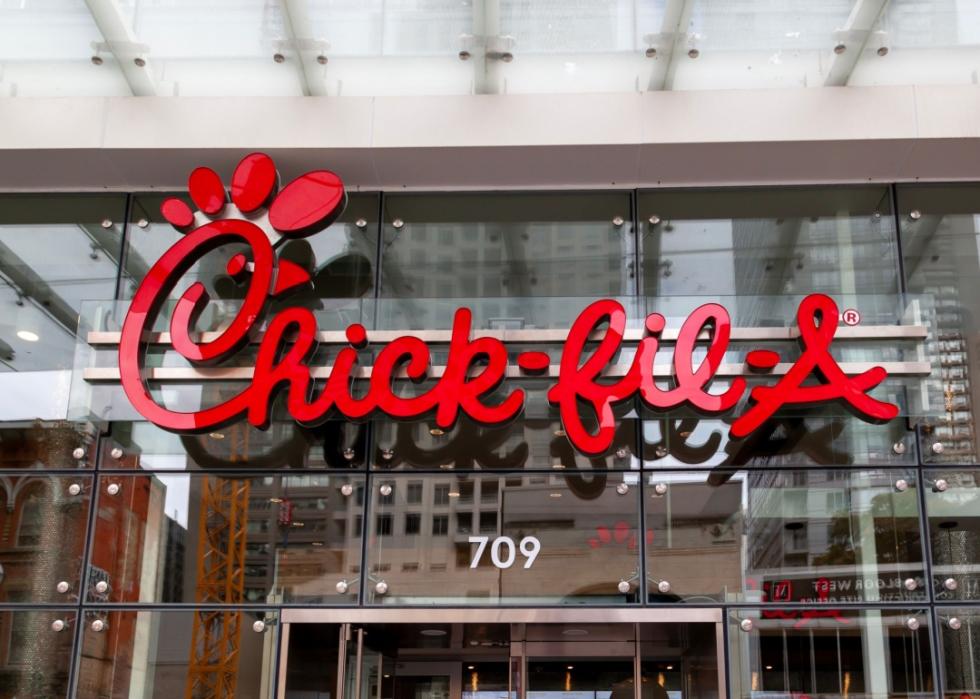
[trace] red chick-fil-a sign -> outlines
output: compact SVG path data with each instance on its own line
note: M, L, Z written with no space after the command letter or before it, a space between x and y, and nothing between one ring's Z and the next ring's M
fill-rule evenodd
M503 382L511 365L505 342L495 337L473 337L471 310L460 307L454 316L445 365L437 378L429 376L433 366L429 344L411 335L396 338L379 349L368 372L359 365L359 351L368 344L366 327L354 323L346 329L346 344L333 357L328 376L321 382L314 381L309 363L317 344L318 327L312 310L290 306L265 319L270 303L312 283L308 270L276 255L272 238L303 238L325 228L339 216L347 202L343 184L335 173L315 170L296 179L278 191L276 167L267 155L256 153L245 157L232 175L230 208L224 186L215 171L200 167L190 175L189 194L204 216L197 216L181 199L168 199L162 206L163 216L186 235L165 252L149 271L134 294L119 339L119 374L128 399L147 420L174 432L206 432L243 418L255 426L267 426L274 397L284 389L289 414L301 424L316 424L335 414L357 421L379 413L404 421L433 415L438 428L449 429L461 415L488 426L507 422L523 412L525 393L521 387L491 401L490 394ZM648 314L631 364L614 381L605 373L623 345L628 318L621 303L604 298L589 305L572 324L563 346L556 379L547 393L573 446L586 454L598 454L609 448L615 431L614 405L638 397L646 407L660 411L688 407L708 416L730 411L748 389L744 378L736 376L722 392L710 391L729 344L732 323L726 308L712 302L698 307L683 322L674 346L670 387L654 382L654 363L667 322L660 313ZM192 283L177 300L169 325L172 348L196 366L222 364L252 341L264 326L250 383L232 398L195 412L175 412L155 401L148 387L144 358L150 329L180 278L207 253L227 243L246 244L250 254L235 254L227 263L228 274L248 287L240 308L226 329L209 340L194 331L195 321L211 299L201 282ZM828 351L839 323L839 310L832 298L814 293L801 301L796 315L802 354L773 385L752 387L747 408L731 425L730 436L738 439L751 433L783 406L843 402L865 420L879 422L897 417L898 407L866 394L888 376L884 367L876 366L849 377ZM542 351L524 351L515 359L520 371L530 377L549 371L550 357ZM754 350L745 357L748 368L763 374L778 365L780 355L770 350ZM392 383L399 376L417 381L434 378L433 386L415 396L398 395ZM351 390L357 376L369 382L366 393ZM582 418L583 405L598 419L593 429ZM695 364L695 347L707 340L705 358Z

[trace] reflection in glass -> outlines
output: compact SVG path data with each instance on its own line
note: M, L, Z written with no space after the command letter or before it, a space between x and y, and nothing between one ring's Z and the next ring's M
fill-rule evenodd
M76 611L48 609L46 610L0 611L0 648L5 649L0 652L0 696L5 698L28 697L48 698L67 696L73 633L76 621Z
M364 483L361 479L324 475L250 477L240 474L197 476L163 474L135 476L102 476L99 513L92 553L93 576L88 593L89 601L229 604L273 601L349 603L357 599L361 533L355 528L356 488ZM107 583L100 591L98 580Z
M975 185L923 186L902 186L897 187L901 238L905 272L909 292L931 295L935 302L921 311L936 330L927 340L926 351L934 362L933 376L941 382L941 417L931 421L922 428L925 460L929 463L975 463L978 457L976 423L976 413L980 405L980 394L973 382L979 367L977 354L980 338L980 223L978 223L980 188Z
M926 594L916 494L906 473L895 471L717 471L706 473L650 473L644 493L646 502L648 588L650 601L805 603L924 600ZM895 488L899 480L905 480L904 491Z
M239 699L266 699L272 695L277 627L274 614L260 610L184 611L114 611L93 609L86 612L78 666L77 695L80 699L99 699L110 696L162 699L183 696L193 697L216 696Z
M934 471L926 473L926 481L932 485L926 492L926 503L931 544L933 580L936 598L941 601L962 600L980 600L980 470L972 469L955 472Z
M980 609L970 608L943 607L936 610L936 622L939 626L943 671L943 695L951 699L964 699L968 696L976 696L980 689L980 615Z
M393 475L372 481L371 511L378 515L390 515L391 535L381 534L375 517L368 540L369 590L375 603L540 603L557 604L596 603L619 604L635 600L639 557L638 524L638 478L627 473L585 472L534 476L431 475L426 477ZM421 503L414 501L416 484L422 484Z
M935 689L932 669L928 615L920 610L844 610L830 608L809 610L762 611L742 610L731 614L729 636L730 648L731 696L746 698L770 693L782 696L845 696L854 698L932 696Z

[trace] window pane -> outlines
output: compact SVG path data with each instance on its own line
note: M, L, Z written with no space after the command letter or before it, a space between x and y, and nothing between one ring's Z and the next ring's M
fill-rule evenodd
M0 420L66 419L79 315L84 299L110 299L114 296L126 197L122 195L5 195L0 198Z
M95 428L91 425L83 423L53 422L36 421L27 426L12 424L4 425L0 430L0 469L32 470L91 468L96 452Z
M934 691L928 614L919 609L849 610L831 608L811 610L740 610L731 614L729 636L730 652L731 696L745 698L764 695L876 697L932 696Z
M940 417L930 421L923 427L924 459L930 463L975 463L978 457L975 413L980 405L980 392L975 384L979 369L977 349L980 344L980 239L980 187L973 185L952 185L948 186L898 186L898 203L904 265L909 291L930 296L934 302L922 309L937 330L929 339L928 350L937 364L932 374L940 383Z
M927 599L914 479L903 471L727 471L649 474L646 501L649 598L652 603L714 601L812 604L921 600ZM895 485L904 479L903 491Z
M96 602L202 602L216 603L311 602L350 603L356 601L358 586L354 580L359 572L360 542L354 515L361 510L355 505L354 490L360 479L322 474L256 477L240 476L197 476L163 474L103 476L100 485L99 515L92 554L93 570L101 571L108 586L103 592L91 585L87 599ZM214 581L230 574L225 567L245 572L230 579L237 584L217 585Z
M71 658L72 642L77 616L74 610L48 609L44 610L0 611L0 654L3 670L0 676L0 692L5 697L66 697L68 693L68 677Z
M636 601L637 565L639 561L638 520L638 480L626 474L595 473L594 477L541 475L487 476L424 476L422 530L416 536L398 531L380 541L377 529L368 538L368 559L374 584L368 589L374 604L483 604L490 603L547 604L621 604ZM372 510L400 519L407 506L408 486L419 479L394 475L372 485ZM481 492L500 491L496 503L476 498L462 503L461 488L468 484ZM382 488L391 488L393 504L382 504Z
M273 665L275 657L277 627L275 614L261 610L183 611L114 611L93 609L88 612L82 635L77 683L77 698L98 699L109 696L139 697L143 699L161 699L182 696L205 696L208 688L219 687L218 696L240 699L266 699L272 696ZM191 645L194 638L198 639L198 645Z
M381 296L397 298L463 298L633 295L635 274L629 218L630 197L626 194L571 193L567 194L506 194L392 195L385 198L384 252Z
M826 293L869 316L878 308L894 314L898 289L895 233L887 186L842 188L742 189L649 192L640 194L639 203L643 257L643 286L647 296L760 296L750 314L740 307L743 320L781 317L770 304L781 303L780 297L796 297L815 292Z
M926 486L926 501L933 567L933 581L937 600L980 600L980 468L954 472L938 471L925 471Z
M939 627L943 668L943 695L952 699L960 699L966 696L975 696L980 690L980 655L977 651L980 641L980 609L968 608L944 607L936 610L937 623Z
M1 527L5 533L0 546L0 603L67 603L76 599L82 584L82 562L92 488L92 478L87 476L26 476L8 476L0 480L0 498L3 502L0 508Z

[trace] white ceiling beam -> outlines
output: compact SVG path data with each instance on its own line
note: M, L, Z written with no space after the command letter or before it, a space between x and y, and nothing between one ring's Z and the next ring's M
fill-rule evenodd
M652 56L653 66L648 87L649 91L658 91L668 89L672 86L676 65L674 58L675 53L685 53L685 41L687 34L686 29L690 22L693 0L666 0L660 34L647 35L648 50L653 49L656 53Z
M327 84L325 78L328 42L314 37L312 23L309 17L307 0L281 0L281 8L283 13L284 27L287 33L286 43L295 53L304 92L306 96L327 96Z
M877 20L887 5L888 0L856 0L844 27L836 32L837 42L833 49L834 57L824 83L825 86L845 86L862 54Z
M105 45L115 58L134 96L153 96L157 94L157 88L147 53L147 47L139 42L125 17L122 13L116 0L85 0L90 13L104 39Z

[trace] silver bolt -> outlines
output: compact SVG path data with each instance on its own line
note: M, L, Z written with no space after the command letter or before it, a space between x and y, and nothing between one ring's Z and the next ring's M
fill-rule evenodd
M81 493L82 489L81 485L76 483L71 483L68 488L68 493L73 496L77 496Z
M393 450L385 448L387 449L382 449L381 454L382 458L387 461L392 459L394 455Z
M933 485L934 491L939 492L945 492L948 488L948 482L944 479L939 478L935 481Z
M658 225L661 221L660 217L656 215L651 215L648 220L649 224L653 226L654 226Z
M906 454L907 448L904 442L897 442L893 444L893 452L898 455Z
M142 229L148 228L149 224L149 223L148 219L144 218L140 218L137 222L137 226Z
M120 460L123 456L124 453L122 449L118 447L114 447L110 452L111 458L115 460Z
M95 619L90 626L91 630L97 633L101 633L108 628L108 624L104 620L100 619Z
M739 625L742 631L747 632L751 631L754 627L754 622L750 619L743 619Z
M355 226L360 229L363 229L367 227L368 223L366 219L364 218L358 218L355 222Z
M340 487L341 493L345 496L349 496L353 493L354 489L352 484L346 483Z
M873 218L877 220L880 219L881 219L882 215L880 211L875 211L873 214Z
M657 446L654 453L657 458L663 458L667 455L668 451L666 447L662 446Z
M388 589L388 585L384 580L377 582L375 586L375 590L378 595L383 595L387 593Z
M92 64L97 66L102 65L104 61L102 57L98 55L93 55L90 60L91 60Z
M273 55L273 59L275 63L280 64L284 62L285 60L285 56L281 53L278 52Z
M379 490L382 496L386 496L390 495L392 491L392 487L388 484L383 484L385 485L381 485Z
M661 496L665 495L667 493L668 487L666 483L657 483L654 487L654 491L656 495Z
M395 229L399 229L403 228L405 224L403 220L399 218L397 218L393 220L392 225Z
M618 215L613 217L612 222L614 226L619 227L623 225L624 223L624 218Z
M77 447L72 451L72 455L74 459L79 460L83 459L86 454L86 450L81 447Z
M909 218L912 220L916 221L920 219L922 215L920 210L912 210L909 214Z
M117 483L112 483L107 486L106 491L109 495L117 495L121 489L121 485Z
M631 584L625 580L621 580L617 585L618 591L622 594L626 594L630 592L631 588Z
M463 61L468 61L471 57L471 52L465 50L461 50L458 54L459 59Z
M342 580L336 584L335 588L338 594L346 594L349 589L349 584L346 580Z
M920 622L918 618L914 617L909 617L906 622L906 627L910 630L914 631L918 630L920 626Z
M104 218L101 222L101 227L105 229L108 229L112 227L113 223L110 218Z
M98 593L103 594L107 592L109 588L108 582L103 580L99 580L95 585L95 591Z
M514 58L513 54L510 52L505 52L500 55L500 60L506 63L512 62Z
M847 46L843 44L839 44L834 47L834 53L838 55L843 54L846 50Z
M907 491L909 487L909 482L905 479L899 479L894 483L895 490L899 492L903 492Z
M51 627L52 631L56 632L60 632L64 630L67 625L65 621L61 619L56 619L51 623Z
M917 587L917 581L913 578L908 578L904 580L904 587L910 591L914 591Z
M146 63L146 60L142 57L136 57L133 62L136 66L141 68L145 67Z
M700 53L698 49L693 48L688 51L688 55L691 59L695 59L699 57Z
M876 52L878 56L882 57L886 56L889 52L889 48L884 46L878 48Z
M328 59L326 55L321 54L317 56L316 60L319 65L325 65L328 63Z
M657 587L659 592L664 594L670 592L671 588L669 581L663 580L658 583Z
M615 454L617 458L622 459L626 458L628 455L628 451L625 447L621 447L616 450Z
M962 623L960 619L956 617L951 617L946 622L948 627L954 631L958 630L962 627Z
M252 627L253 631L257 633L263 633L266 629L266 623L260 619L253 622Z
M943 586L946 590L951 591L955 591L958 587L958 583L956 579L951 577L947 578L943 581Z
M629 492L629 488L628 484L624 483L619 483L616 488L617 493L621 495L625 495Z
M654 58L657 56L657 52L656 48L652 47L648 48L647 48L645 52L645 56L649 58Z
M56 588L57 592L61 594L67 594L71 589L71 585L66 581L61 581L57 583Z
M932 444L931 449L933 453L938 455L943 453L945 449L943 442L936 442Z
M354 449L350 447L346 447L342 453L344 458L349 461L353 460L356 455L356 453Z

